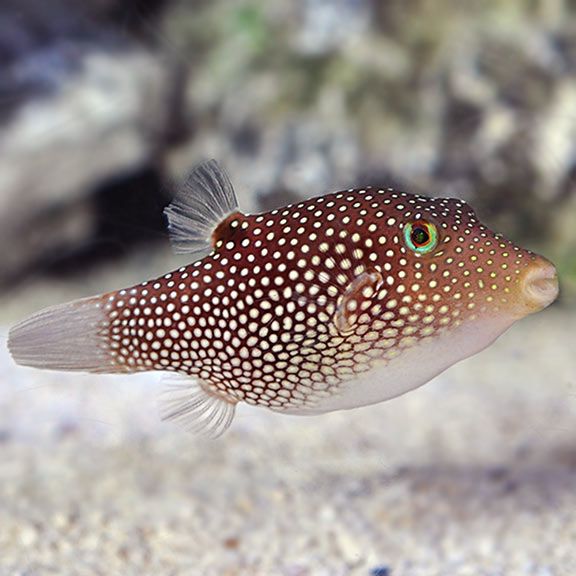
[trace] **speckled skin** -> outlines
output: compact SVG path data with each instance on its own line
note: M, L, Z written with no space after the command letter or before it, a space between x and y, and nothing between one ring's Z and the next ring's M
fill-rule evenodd
M390 361L461 326L484 322L503 315L512 321L542 306L522 298L522 284L527 269L543 259L505 240L482 225L466 202L449 199L435 199L393 191L372 188L334 193L259 215L233 214L218 226L213 237L213 252L198 261L155 280L105 296L103 305L110 323L103 327L109 347L110 371L166 370L198 377L206 389L232 403L240 401L290 412L312 410L327 396L336 395L343 386L377 366L384 369ZM426 255L409 250L402 232L407 223L423 219L437 227L438 246Z
M138 286L49 308L36 314L11 329L7 343L14 358L20 364L46 369L103 372L169 371L184 376L167 388L160 405L162 416L194 432L214 437L223 433L233 420L236 403L241 401L292 414L314 414L378 403L420 386L456 362L484 349L516 320L553 302L559 290L553 264L502 239L482 225L464 201L430 198L382 189L357 189L331 194L258 215L242 215L230 180L213 159L195 167L166 211L173 248L182 253L210 252L192 264Z

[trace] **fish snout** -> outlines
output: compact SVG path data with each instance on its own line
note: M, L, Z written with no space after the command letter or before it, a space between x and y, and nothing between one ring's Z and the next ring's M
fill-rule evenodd
M554 265L548 260L538 255L532 264L528 267L521 281L521 290L524 301L529 313L536 312L550 305L557 297L559 292L557 271Z

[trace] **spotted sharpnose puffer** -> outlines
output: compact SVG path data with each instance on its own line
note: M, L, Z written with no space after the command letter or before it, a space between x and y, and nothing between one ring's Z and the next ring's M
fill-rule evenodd
M483 225L465 202L453 199L432 198L385 189L367 188L332 193L258 215L240 213L232 184L213 160L196 166L166 212L172 242L179 253L205 254L192 264L133 287L49 308L16 325L9 334L9 347L15 360L23 365L49 369L113 373L168 371L183 375L168 388L161 403L163 416L199 433L214 437L224 432L233 420L236 403L243 402L290 414L314 414L357 407L384 401L420 386L456 362L484 349L517 320L550 304L559 293L555 268L549 261L506 240Z

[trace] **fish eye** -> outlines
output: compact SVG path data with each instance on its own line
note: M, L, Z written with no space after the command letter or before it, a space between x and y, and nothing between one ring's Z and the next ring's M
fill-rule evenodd
M417 254L426 254L433 250L438 244L438 232L435 225L425 220L420 219L413 222L406 224L404 228L404 240L409 249Z

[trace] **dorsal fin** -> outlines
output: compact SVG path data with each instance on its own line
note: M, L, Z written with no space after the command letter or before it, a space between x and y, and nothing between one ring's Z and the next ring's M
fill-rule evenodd
M171 242L175 251L180 254L189 253L207 252L211 249L213 232L222 221L231 214L238 211L238 202L232 185L228 177L215 160L210 160L197 165L188 176L172 202L164 211L168 219L169 224L168 228Z

